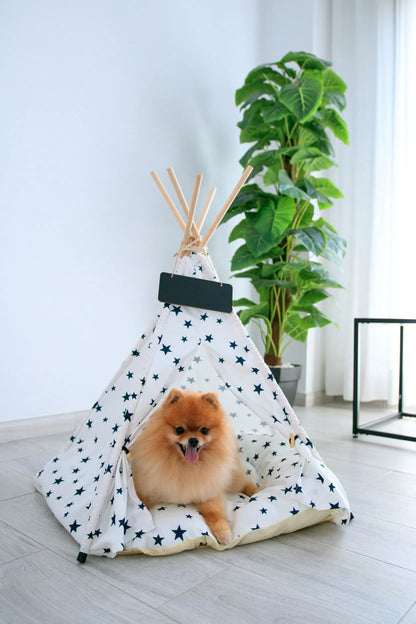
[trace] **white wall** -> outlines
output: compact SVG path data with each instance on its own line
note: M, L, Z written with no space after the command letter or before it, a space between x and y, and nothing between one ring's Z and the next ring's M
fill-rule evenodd
M197 171L204 173L203 198L213 184L219 187L212 211L219 209L242 171L237 161L245 150L239 144L234 93L254 65L277 59L291 49L318 51L328 28L319 16L328 12L331 0L303 0L294 4L281 0L144 1L76 0L3 0L0 6L0 208L1 334L0 421L82 410L89 407L157 312L157 287L160 270L171 270L180 240L180 231L148 173L155 168L168 186L165 168L172 165L189 198ZM227 244L226 227L218 229L210 247L221 276L227 280L232 249Z
M168 185L165 168L173 166L186 194L190 196L196 172L204 172L203 195L215 184L218 190L212 213L219 210L241 173L236 110L233 93L257 59L257 4L249 0L194 2L183 0L150 2L87 0L55 1L3 0L0 7L0 82L2 86L0 129L1 282L2 286L0 420L10 420L85 409L90 406L158 310L157 291L159 271L172 269L181 233L148 173L155 168ZM229 273L229 249L214 252L226 235L225 229L211 246L220 273Z

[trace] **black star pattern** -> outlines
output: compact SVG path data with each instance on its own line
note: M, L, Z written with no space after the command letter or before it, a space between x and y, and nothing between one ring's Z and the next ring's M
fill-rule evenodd
M183 536L186 532L186 530L181 529L180 525L178 525L177 529L173 529L172 531L175 535L175 540L180 539L182 542L183 540Z
M128 521L124 518L120 520L119 521L119 526L122 527L123 527L124 534L126 533L129 528L132 528L128 525Z
M82 524L77 523L77 522L75 519L74 522L70 525L70 531L71 533L76 532L81 525Z
M160 536L159 534L155 537L153 537L154 541L154 545L162 545L162 541L166 538Z

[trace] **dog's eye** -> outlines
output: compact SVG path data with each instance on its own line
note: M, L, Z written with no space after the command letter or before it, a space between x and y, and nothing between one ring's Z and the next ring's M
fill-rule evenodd
M200 430L203 435L207 435L209 430L207 429L209 428L204 427L200 429Z
M178 435L180 435L184 433L185 431L186 430L182 427L176 427L175 432Z

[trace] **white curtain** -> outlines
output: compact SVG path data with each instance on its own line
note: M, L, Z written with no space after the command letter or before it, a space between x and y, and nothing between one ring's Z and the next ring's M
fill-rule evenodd
M333 53L334 69L346 80L348 105L344 114L350 130L350 146L344 149L337 146L339 169L334 176L345 196L333 210L333 223L347 240L348 249L343 272L337 276L346 288L337 298L340 308L333 307L328 313L336 318L340 328L328 327L326 333L326 359L325 390L329 396L340 395L351 401L353 388L353 317L402 318L416 318L416 280L414 276L416 219L416 202L413 198L413 181L416 177L416 79L416 2L412 0L351 0L333 4ZM397 400L398 352L398 327L367 325L362 327L360 396L363 401L381 400L393 403ZM412 381L416 373L416 327L405 327L405 401L415 401L416 395Z

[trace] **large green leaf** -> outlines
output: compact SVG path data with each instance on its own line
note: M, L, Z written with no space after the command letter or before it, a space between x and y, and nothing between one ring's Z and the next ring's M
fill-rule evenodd
M287 196L279 196L278 201L277 209L275 214L274 223L274 227L278 229L280 232L284 232L291 224L296 213L296 203L293 197Z
M228 212L233 210L238 207L242 206L254 200L261 200L270 199L275 200L275 195L267 192L262 189L255 183L245 184L233 202ZM252 204L246 208L251 210ZM226 219L224 217L223 223Z
M250 251L246 243L237 249L233 256L231 263L231 271L238 271L256 264L257 260Z
M310 176L309 181L315 186L316 190L324 194L325 196L333 198L342 198L344 197L342 193L330 179L323 177L319 177Z
M239 239L240 238L245 239L246 232L248 225L247 219L243 219L234 227L229 236L228 242L232 242Z
M248 149L243 156L239 161L241 165L245 168L246 168L248 164L249 164L254 154L258 151L264 149L265 145L267 145L267 141L265 141L261 139Z
M335 136L343 142L343 143L348 145L349 137L346 123L334 109L328 108L319 111L319 116L323 121L326 126L331 129Z
M242 87L236 91L235 97L235 101L237 106L243 103L250 97L253 99L260 97L264 95L269 95L274 96L277 90L270 83L264 82L261 80L257 80L257 81L246 84Z
M289 148L284 148L269 150L264 150L252 158L250 161L251 166L265 166L269 167L276 164L281 165L284 156L293 154L297 148L295 147L287 147Z
M279 165L275 165L269 167L263 177L263 181L266 187L275 184L277 184L279 180L279 176L281 169Z
M337 107L341 111L345 110L346 104L346 98L344 94L333 92L324 92L322 104L326 106L329 105L333 105Z
M296 78L298 72L294 68L287 65L281 61L275 63L276 67L278 67L286 76L292 80Z
M270 81L280 86L283 86L288 83L288 79L281 73L274 69L268 65L260 65L249 72L245 80L245 84L257 83L259 81L265 82L266 81Z
M327 287L342 288L341 284L336 281L319 263L312 262L308 262L308 266L305 266L299 274L301 279L305 282L309 283L309 286L311 289L315 287Z
M254 224L255 229L264 240L270 242L273 246L279 243L285 231L291 224L296 212L296 203L291 197L280 197L278 203L277 208L275 202L270 201L262 206L259 211Z
M242 273L237 273L233 276L236 277L253 279L251 278L259 277L261 273L261 266L255 266L257 267L241 272Z
M320 149L316 147L305 147L297 151L290 160L290 164L301 166L306 160L307 164L307 168L308 172L315 171L320 171L323 169L328 169L334 166L335 162L326 156L323 156Z
M276 97L272 100L261 99L261 104L262 114L265 122L269 123L278 122L290 115L290 110Z
M298 303L299 308L305 307L306 308L328 298L330 296L325 290L313 289L302 294L302 295Z
M269 315L269 305L265 302L253 305L239 312L239 316L241 321L244 325L248 323L250 319L255 318L267 318Z
M248 200L245 202L233 205L229 209L223 218L221 223L224 223L234 217L244 213L245 214L248 212L257 210L258 204L258 200L255 198Z
M284 169L280 169L278 173L279 192L283 195L295 198L309 201L310 199L308 195L303 191L295 185Z
M292 165L302 165L303 161L307 161L307 167L308 171L318 171L323 169L327 169L335 164L331 159L326 156L322 155L321 151L316 147L304 147L306 148L301 148L291 157L290 161Z
M316 227L310 227L300 230L296 230L296 237L305 248L316 256L320 255L326 244L326 237L323 231Z
M330 62L317 57L314 54L302 51L296 52L289 52L281 59L281 63L285 64L291 62L295 62L303 69L324 70L332 64Z
M242 128L240 134L240 143L250 143L256 141L263 141L263 145L268 145L270 142L278 139L278 131L269 126L270 125L263 122L262 118L258 117L253 123L249 123Z
M303 315L296 311L291 312L287 319L286 330L287 334L298 341L305 342L309 330L315 328L323 327L331 322L322 312L315 308L312 308L309 314Z
M322 154L320 149L314 146L308 146L306 147L301 147L295 152L291 158L291 164L297 164L307 160L321 156Z
M241 298L233 301L233 306L236 307L245 307L252 306L256 305L256 303L246 298Z
M347 86L343 80L331 69L328 68L324 70L322 75L323 79L323 86L325 94L329 93L333 93L344 94L347 88Z
M261 234L254 228L256 227L248 226L245 234L245 238L247 246L250 252L257 262L261 256L267 252L276 244L275 241L271 241L270 238L269 233L265 232Z
M276 211L275 202L271 200L261 206L254 221L253 220L255 230L259 235L259 237L263 237L265 241L269 243L273 242L274 244L275 239L280 233L274 225L274 219Z
M260 268L259 274L255 276L267 279L271 277L275 277L278 271L281 271L287 263L280 261L280 262L271 263L271 264L267 263L263 263Z
M307 147L309 146L318 148L324 155L335 156L335 152L327 133L325 127L319 119L315 115L313 118L303 124L299 129L299 145L302 147Z
M272 288L276 286L282 289L296 290L297 286L295 280L283 279L271 279L253 278L252 282L257 291L264 289L268 289Z
M299 81L295 83L287 85L281 89L279 97L280 102L288 108L295 116L297 120L301 123L306 121L313 116L318 109L321 103L323 92L322 80L319 80L316 76L309 75L301 77Z
M313 176L309 176L311 177L301 179L297 184L303 190L313 199L317 200L320 207L324 207L328 208L329 206L333 205L333 202L321 192L317 189L310 179Z
M338 234L330 225L323 221L321 227L327 238L326 247L321 253L322 257L332 262L338 266L341 266L342 262L341 262L345 255L346 251L346 240L338 235Z

